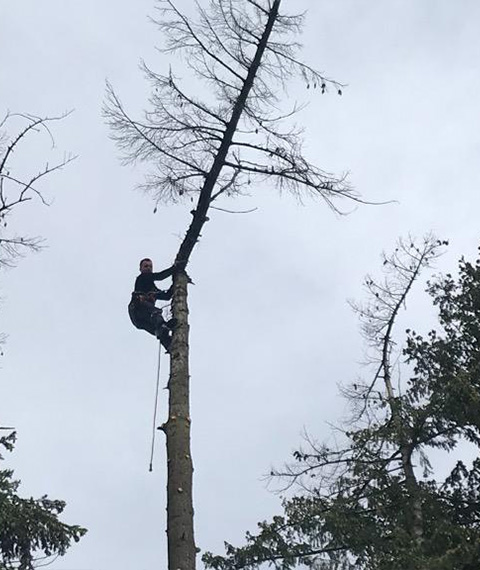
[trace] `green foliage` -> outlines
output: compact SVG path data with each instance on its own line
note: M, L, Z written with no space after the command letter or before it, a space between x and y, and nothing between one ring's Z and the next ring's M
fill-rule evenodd
M307 450L295 451L293 463L274 475L283 477L289 486L298 486L299 494L283 501L283 515L260 524L257 534L248 533L244 547L226 546L226 556L203 555L206 567L218 570L251 570L266 566L281 570L290 570L301 566L321 570L472 570L480 568L480 458L468 466L456 455L458 443L467 441L480 448L480 260L473 264L461 259L458 278L448 275L430 282L427 290L438 310L438 327L425 336L409 330L402 346L392 332L399 312L412 285L444 243L427 237L422 246L401 242L394 255L383 259L388 276L380 283L367 276L366 284L370 297L366 305L357 308L368 345L372 350L373 381L365 384L359 381L345 392L351 402L354 415L353 424L344 434L344 443L335 449L309 441ZM447 454L456 464L445 479L436 475L430 464L431 451ZM391 363L395 346L403 364L401 374L394 378Z
M30 570L34 567L36 559L65 554L72 542L78 542L87 531L76 525L68 525L58 520L65 507L65 502L58 500L50 500L46 495L39 499L27 498L21 498L17 493L20 481L13 479L13 470L0 470L0 570L9 570L15 568L22 570ZM0 438L0 447L12 452L16 434L12 432L8 435ZM0 460L4 459L0 454Z

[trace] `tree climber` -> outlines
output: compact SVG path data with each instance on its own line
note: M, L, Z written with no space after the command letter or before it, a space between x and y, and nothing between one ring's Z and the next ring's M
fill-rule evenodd
M168 322L164 320L161 309L155 306L156 300L170 300L172 296L172 286L166 291L157 288L154 281L164 280L173 274L173 266L160 272L154 273L152 260L148 258L145 258L140 261L140 273L136 279L134 289L131 300L128 306L128 310L130 318L134 326L139 329L144 330L157 337L168 353L171 342L171 332L173 325L173 319Z

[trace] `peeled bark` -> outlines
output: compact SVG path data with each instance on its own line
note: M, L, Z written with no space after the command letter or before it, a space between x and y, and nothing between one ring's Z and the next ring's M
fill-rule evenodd
M194 540L192 484L193 470L190 447L189 376L189 329L187 295L189 278L183 270L174 275L172 310L173 317L177 319L171 349L171 356L169 384L169 418L162 428L166 435L168 472L167 494L168 570L195 570L196 549Z

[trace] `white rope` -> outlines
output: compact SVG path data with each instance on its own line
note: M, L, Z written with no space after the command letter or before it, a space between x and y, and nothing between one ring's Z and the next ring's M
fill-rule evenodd
M156 423L158 404L159 387L160 379L160 372L161 350L161 344L159 340L158 362L157 367L156 387L154 407L153 420L152 427L151 450L150 459L149 472L153 472L153 463L155 443L156 431Z

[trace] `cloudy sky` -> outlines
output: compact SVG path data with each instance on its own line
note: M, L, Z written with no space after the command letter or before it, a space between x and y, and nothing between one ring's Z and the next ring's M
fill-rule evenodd
M337 386L361 375L362 343L347 299L362 297L362 276L379 268L379 253L390 250L399 236L433 231L452 244L436 268L453 270L459 255L474 256L478 243L480 160L479 3L473 0L335 0L284 0L284 10L307 10L303 56L310 64L347 85L342 97L311 92L294 85L289 97L313 97L300 119L306 126L305 141L309 157L328 172L349 172L350 182L368 201L396 201L388 206L344 206L351 214L336 216L321 202L302 203L258 186L241 205L258 209L248 216L214 212L191 262L191 366L196 535L199 548L219 551L224 540L238 544L245 531L278 510L279 498L268 491L261 475L288 459L305 429L320 439L329 438L329 422L339 421L346 411ZM133 114L142 110L149 90L137 66L141 57L157 71L166 71L170 62L154 49L162 40L147 18L153 11L153 0L69 0L21 0L0 3L0 110L50 116L73 109L73 114L54 128L57 150L42 138L16 159L18 167L29 172L65 149L79 158L43 186L52 207L30 204L10 219L20 233L44 236L48 248L21 261L17 268L1 273L1 330L9 334L0 371L0 424L16 426L19 446L7 462L22 480L24 494L46 494L67 500L66 520L86 526L90 533L51 570L143 570L166 567L164 442L158 437L153 474L148 472L157 349L156 341L131 326L126 309L140 257L151 256L158 270L171 263L189 219L189 205L163 206L154 215L152 200L133 189L142 181L143 168L122 167L101 115L107 77ZM411 306L411 320L420 330L430 316L427 300L420 296ZM165 417L166 392L161 393L160 418ZM190 12L193 0L180 0L179 5ZM162 381L166 382L167 360L163 358Z

